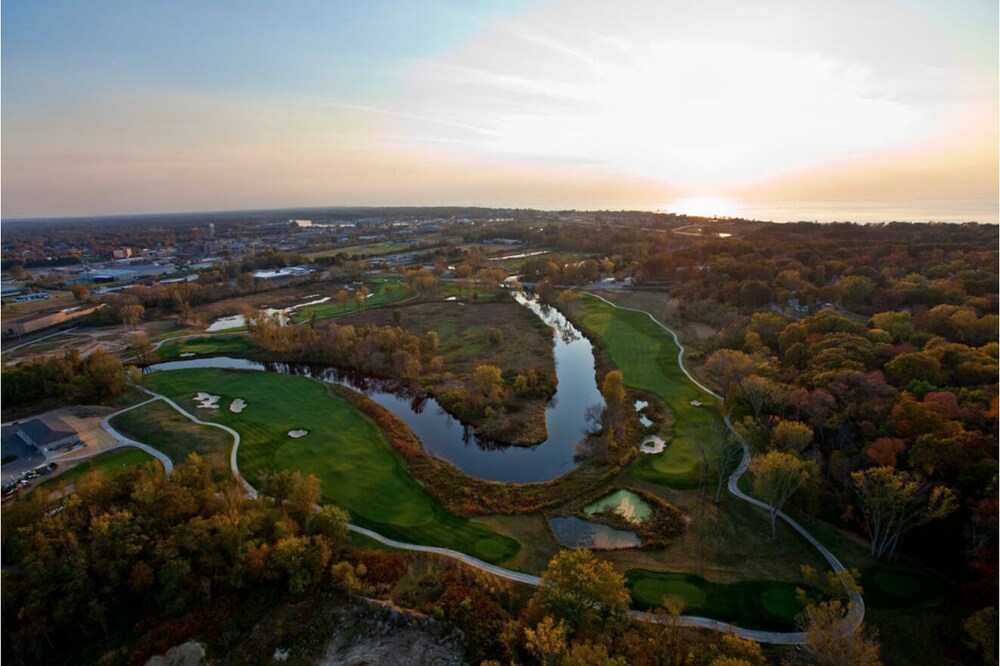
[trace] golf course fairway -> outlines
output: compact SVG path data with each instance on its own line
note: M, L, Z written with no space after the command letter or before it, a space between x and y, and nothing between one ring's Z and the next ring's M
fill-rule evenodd
M170 398L203 420L219 422L241 433L238 461L240 472L252 484L259 487L262 476L282 469L315 475L322 483L323 499L349 510L353 522L395 539L461 551L491 563L505 562L517 553L521 544L481 524L451 514L413 479L378 427L346 401L332 395L327 386L311 379L280 374L204 368L154 372L144 377L145 386ZM221 396L218 409L198 409L193 398L199 391ZM229 406L236 397L245 400L248 406L240 413L230 411ZM307 435L294 439L287 434L293 430L306 430Z
M712 423L720 418L715 398L692 382L683 372L678 363L679 347L669 332L658 325L645 313L618 308L585 293L579 301L582 306L581 323L588 332L601 340L613 364L623 373L626 386L654 394L664 401L674 415L673 436L663 453L641 455L629 472L637 478L677 488L690 488L698 485L698 454L695 441L708 441L713 449L722 445L719 435L712 430ZM704 403L700 406L692 406L691 401Z

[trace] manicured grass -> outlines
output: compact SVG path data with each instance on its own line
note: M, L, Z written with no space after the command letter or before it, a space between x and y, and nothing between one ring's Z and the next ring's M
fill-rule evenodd
M372 293L366 300L365 309L393 304L412 296L406 290L401 280L397 278L382 277L369 279L364 283ZM352 292L346 303L341 305L332 300L325 303L305 307L297 310L290 320L294 323L299 323L307 321L314 315L319 319L324 319L359 312Z
M657 572L639 569L626 571L627 582L637 608L652 609L662 606L664 597L672 598L682 604L684 614L713 618L748 628L774 630L794 630L795 618L804 608L797 596L795 584L775 581L744 581L728 584L714 583L693 574L670 572Z
M655 394L667 404L674 416L673 436L666 450L662 454L640 455L630 472L637 478L678 488L689 488L698 485L698 455L696 441L706 441L714 448L721 443L711 429L712 422L720 418L715 399L692 382L681 370L677 361L679 348L671 335L656 324L645 314L615 308L589 295L582 295L579 317L583 326L603 342L613 364L624 373L626 386ZM696 407L689 404L694 399L703 405Z
M36 486L35 491L51 492L59 489L67 485L74 484L85 474L94 470L98 470L113 478L129 467L147 464L153 462L161 469L160 463L144 451L128 447L114 450L87 460Z
M162 401L157 401L115 416L110 424L121 433L137 441L145 443L167 455L176 465L184 462L190 453L195 453L214 462L225 475L229 475L228 454L233 443L233 436L223 430L194 423ZM222 407L228 410L228 402Z
M351 258L373 257L400 252L408 250L418 250L417 246L411 243L388 241L384 242L335 248L318 252L307 253L306 256L313 259L331 256L335 256L342 253Z
M211 336L181 339L166 343L157 350L158 356L164 360L178 359L181 354L190 353L198 355L242 355L254 348L251 341L245 337L228 335L229 336Z
M929 597L940 595L944 589L944 582L935 579L927 573L916 568L898 564L889 564L879 562L864 571L860 582L863 587L865 602L875 608L892 609L909 607Z
M315 475L322 482L323 499L350 510L353 522L400 540L452 548L491 562L503 562L514 556L521 546L516 540L501 535L486 526L450 514L409 475L403 463L375 424L344 400L333 396L324 384L305 378L262 372L239 372L214 369L194 369L152 373L143 379L151 389L167 395L203 419L227 424L242 434L238 460L242 474L257 487L264 475L283 469ZM192 398L199 390L222 396L219 404L227 407L234 398L243 398L250 406L238 415L225 408L216 410L197 409ZM305 429L309 434L296 440L287 436L288 430Z

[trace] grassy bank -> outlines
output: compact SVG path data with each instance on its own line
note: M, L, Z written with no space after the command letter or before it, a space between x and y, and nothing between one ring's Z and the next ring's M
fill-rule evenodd
M720 445L719 437L711 429L712 422L720 418L715 399L692 382L682 371L677 362L679 349L672 336L643 313L618 309L590 295L583 295L573 307L574 315L590 335L599 340L614 366L623 372L626 386L651 393L662 399L673 414L672 432L666 433L669 445L662 454L640 455L630 472L637 478L678 488L696 487L699 480L699 444L703 443L714 449ZM691 401L701 402L701 406L692 406Z
M192 452L208 460L220 471L220 475L229 476L228 455L234 440L230 434L219 429L195 424L162 401L157 401L115 416L110 422L113 427L123 434L137 441L145 443L167 455L175 465L183 463Z
M256 486L264 475L284 469L315 475L322 483L324 501L333 502L349 510L354 521L392 538L456 549L491 562L503 562L513 557L521 546L516 540L503 536L481 524L451 514L415 481L376 425L346 401L332 395L324 384L305 378L261 372L245 373L214 369L193 369L149 374L144 380L150 388L169 396L201 418L221 422L240 432L239 466L243 475ZM199 390L221 396L222 410L197 409L192 398ZM225 408L234 398L244 398L249 406L238 415ZM293 439L286 433L300 429L309 432L303 438Z
M153 457L141 450L129 447L113 450L86 460L52 478L38 485L33 492L53 492L66 486L73 485L84 475L92 471L99 471L112 478L120 474L130 467L151 463L155 463L159 469L163 467Z
M227 336L212 336L188 338L173 340L162 345L156 352L161 360L172 360L179 359L182 354L192 354L200 356L215 355L242 355L255 348L250 340L242 336L225 335Z

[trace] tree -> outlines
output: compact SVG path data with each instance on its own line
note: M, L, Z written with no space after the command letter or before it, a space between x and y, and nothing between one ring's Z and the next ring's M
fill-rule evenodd
M987 607L973 614L964 621L962 626L968 637L967 644L978 652L987 666L997 666L998 662L997 655L998 613L996 607Z
M123 306L119 312L121 319L122 317L123 324L129 325L132 330L134 331L138 323L142 318L145 312L145 307L140 304L129 304Z
M614 370L607 373L602 384L602 395L609 406L619 406L625 401L625 390L623 374L620 370Z
M78 301L84 301L90 298L90 291L85 285L81 284L77 284L72 287L71 290L75 299Z
M559 657L567 650L567 626L560 620L557 624L551 616L547 616L533 629L529 627L525 628L526 648L546 666L557 664Z
M484 402L489 403L499 402L503 384L501 368L491 365L480 365L475 367L472 377L474 385L478 390Z
M951 489L941 486L931 488L927 482L916 474L898 471L887 465L856 472L851 475L870 538L870 554L877 559L888 559L893 556L901 536L916 527L935 519L947 516L957 508L957 498Z
M789 498L807 482L811 474L810 465L793 454L775 451L753 457L749 464L749 469L754 476L753 485L754 493L769 505L772 539L776 541L776 518L782 507Z
M812 441L814 431L807 425L797 421L791 421L781 420L772 432L771 441L772 448L782 451L800 453L806 449Z
M590 613L597 613L605 617L626 612L630 601L630 594L626 586L624 576L616 571L610 563L599 559L588 549L562 550L551 561L541 576L542 584L537 590L532 601L551 613L576 626Z
M721 501L721 492L729 476L735 469L742 459L744 448L730 435L725 437L723 444L716 452L717 487L714 502L718 505Z
M839 600L833 600L807 607L799 623L806 634L806 644L802 647L810 663L817 666L881 666L878 643L864 634L861 630L853 631L844 624L844 618L849 609Z
M133 352L140 363L146 363L148 355L153 351L153 347L147 335L141 332L136 332L129 335L129 347Z
M362 309L365 305L367 300L368 295L371 293L367 287L363 286L355 291L354 297L358 310Z
M706 360L704 367L709 376L722 387L724 398L728 399L733 385L751 374L754 370L754 361L749 355L743 352L731 349L723 348L712 353Z

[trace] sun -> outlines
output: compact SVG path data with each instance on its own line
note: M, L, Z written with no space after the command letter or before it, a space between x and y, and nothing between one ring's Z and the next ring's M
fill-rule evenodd
M738 217L740 213L740 206L735 200L723 197L702 196L704 197L692 197L675 200L662 205L661 209L666 212L689 216L717 218L724 217Z

